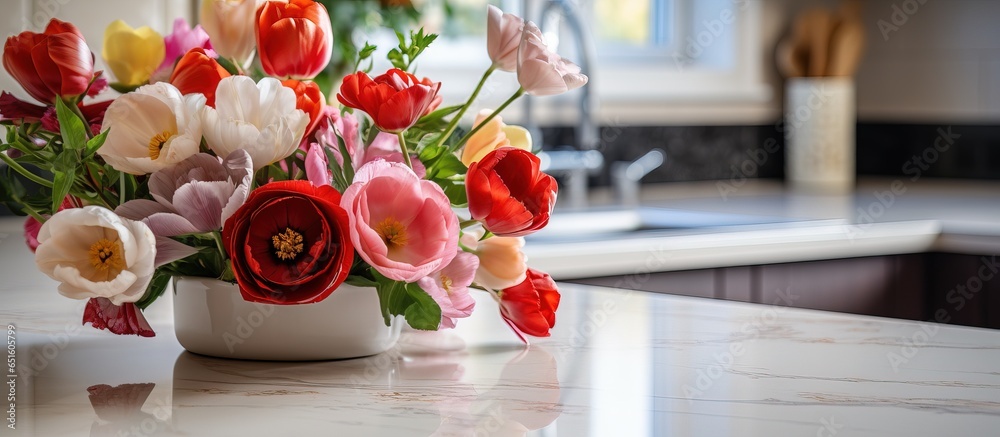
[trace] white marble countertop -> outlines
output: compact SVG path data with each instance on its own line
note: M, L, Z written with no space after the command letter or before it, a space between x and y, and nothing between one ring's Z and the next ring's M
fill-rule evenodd
M643 186L643 204L686 212L778 218L787 222L744 226L656 231L617 235L611 238L574 241L531 240L525 249L532 265L562 279L829 259L938 251L973 254L990 254L1000 252L1000 182L978 181L865 179L860 182L857 191L849 195L819 195L790 191L774 181L750 181L732 191L718 189L721 182L684 183ZM605 192L595 195L596 204L611 204Z
M79 325L83 303L58 296L54 283L37 272L19 234L9 233L0 242L0 326L15 325L17 378L4 377L3 394L13 393L16 430L0 427L0 435L188 436L301 435L620 436L665 435L828 436L993 435L1000 425L1000 331L891 320L789 308L566 285L553 335L524 348L502 323L491 300L479 300L479 310L455 330L437 333L405 333L398 347L375 357L335 362L295 363L240 362L206 358L184 352L173 336L170 300L156 302L147 315L158 336L153 338L121 337ZM783 295L794 307L795 289Z

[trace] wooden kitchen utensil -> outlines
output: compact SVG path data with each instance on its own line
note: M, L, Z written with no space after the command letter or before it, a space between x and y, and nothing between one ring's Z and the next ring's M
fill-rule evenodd
M865 43L865 34L862 24L855 19L845 18L836 26L831 36L829 60L827 70L827 76L841 77L854 75L860 62Z

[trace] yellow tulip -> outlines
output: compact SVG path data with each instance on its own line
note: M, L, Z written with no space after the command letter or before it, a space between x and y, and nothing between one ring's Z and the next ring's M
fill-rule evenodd
M511 146L531 152L532 142L529 132L521 126L506 125L498 115L492 119L471 137L467 141L461 156L461 161L467 166L480 160L492 151L505 146ZM489 109L483 109L476 117L473 127L480 125L493 111Z
M124 87L136 87L146 84L164 59L165 55L165 44L162 36L147 26L134 29L122 20L116 20L106 28L103 43L102 56L116 78L118 83Z

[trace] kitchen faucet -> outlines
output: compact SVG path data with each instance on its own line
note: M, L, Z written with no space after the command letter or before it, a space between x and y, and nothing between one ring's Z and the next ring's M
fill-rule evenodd
M579 121L575 130L576 146L561 146L553 150L539 153L542 163L542 170L561 178L561 197L566 200L562 204L572 208L584 208L587 204L589 176L600 172L604 167L604 155L598 150L599 142L598 128L594 122L592 112L595 104L591 90L594 79L592 65L594 46L591 36L584 26L575 3L569 0L547 0L543 5L539 24L550 50L557 51L562 20L564 20L575 43L579 65L583 73L589 76L590 85L582 87L579 92ZM533 122L533 97L527 96L524 103L525 125L535 138L541 138L539 129ZM523 11L528 12L530 0L523 0Z

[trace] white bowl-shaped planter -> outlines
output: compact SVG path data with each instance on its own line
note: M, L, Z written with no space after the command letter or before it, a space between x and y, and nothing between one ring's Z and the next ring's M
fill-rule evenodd
M343 284L328 297L319 303L296 305L273 305L248 302L243 299L236 284L208 278L194 277L175 277L174 282L174 322L176 335L181 345L189 352L223 358L284 361L324 360L354 358L378 354L394 346L399 337L402 321L395 321L387 328L381 315L378 296L375 288L362 288Z

